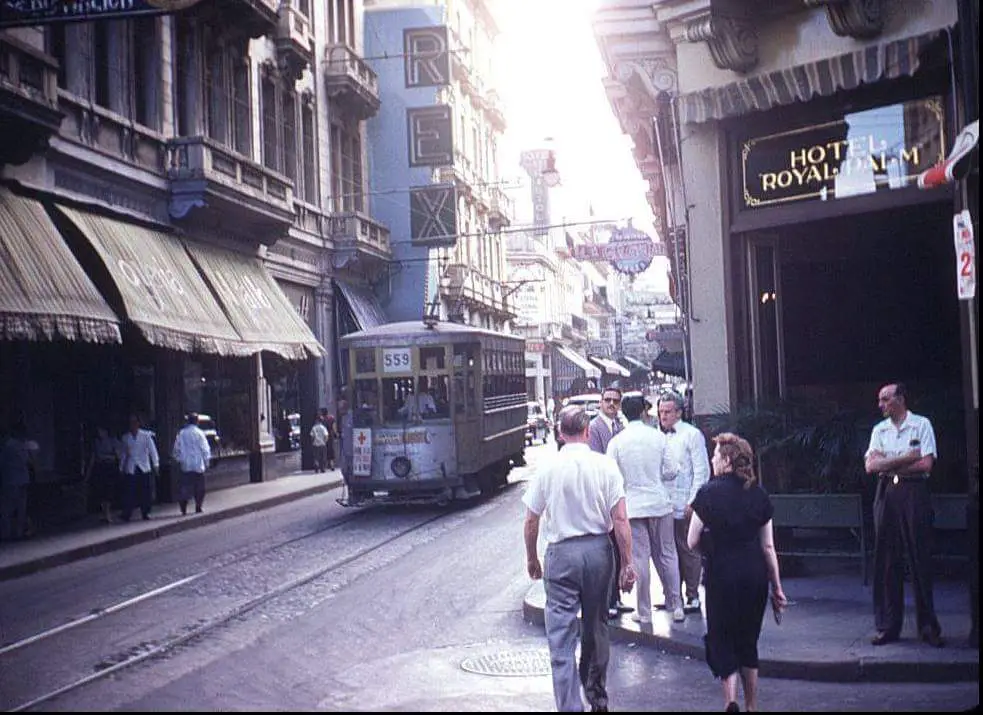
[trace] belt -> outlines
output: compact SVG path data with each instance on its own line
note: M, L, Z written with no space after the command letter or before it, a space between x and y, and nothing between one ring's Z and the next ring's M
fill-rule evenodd
M883 479L889 480L892 484L896 485L902 482L924 482L929 479L929 475L924 473L920 474L908 474L889 473L881 475Z

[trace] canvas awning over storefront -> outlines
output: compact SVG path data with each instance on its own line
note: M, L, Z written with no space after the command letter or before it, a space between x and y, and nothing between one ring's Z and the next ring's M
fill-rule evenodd
M92 245L120 293L126 315L151 345L187 352L199 352L223 355L248 355L251 351L231 324L179 238L166 233L83 211L60 206L58 210L68 218Z
M326 352L259 258L208 245L187 243L188 251L224 307L226 315L244 343L250 347L250 352L270 351L290 360L301 360L310 357L320 357Z
M354 285L347 282L335 279L335 283L348 305L358 325L358 330L364 330L380 326L389 322L379 302L369 289Z
M861 85L914 75L920 66L922 53L941 35L941 30L882 44L872 44L854 52L786 69L749 77L721 86L681 95L679 99L680 123L698 123L743 115L753 111L762 111L799 102L806 102L814 98L830 96L840 91L854 89Z
M637 369L641 369L646 371L650 371L651 367L640 361L630 356L625 356L621 359L628 364L629 371L634 371Z
M599 379L601 376L601 371L597 366L593 364L584 357L572 350L563 346L557 345L557 351L569 361L583 370L585 377Z
M664 374L680 377L685 377L685 362L683 353L675 352L662 352L652 363L652 367L653 371L660 372Z
M50 340L58 338L99 343L121 343L121 335L118 317L107 303L72 253L44 208L38 201L17 195L0 186L0 340Z
M614 361L603 357L592 356L588 358L604 370L605 374L621 377L630 377L630 371L621 365Z

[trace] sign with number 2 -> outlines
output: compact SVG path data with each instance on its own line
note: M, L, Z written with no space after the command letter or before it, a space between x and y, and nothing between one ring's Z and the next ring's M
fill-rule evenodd
M954 235L957 277L957 291L959 300L971 300L976 296L975 244L973 223L969 210L964 210L954 215Z

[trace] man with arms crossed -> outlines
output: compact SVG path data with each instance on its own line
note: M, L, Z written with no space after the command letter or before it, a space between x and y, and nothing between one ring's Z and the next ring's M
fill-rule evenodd
M592 712L606 712L608 708L606 678L610 649L607 615L609 588L614 570L614 553L609 535L612 530L621 556L620 587L630 593L636 579L631 557L631 532L628 524L622 475L611 458L591 450L587 443L590 418L581 406L568 406L559 413L559 427L566 445L534 477L522 499L528 510L523 528L528 574L534 579L544 578L546 598L545 623L551 660L554 697L558 711L584 711L581 687ZM538 555L537 546L541 521L546 542L545 573ZM578 634L578 611L581 615L579 635L581 653L579 667L575 656Z
M701 607L699 592L702 576L702 555L688 546L687 538L692 512L691 505L698 491L709 480L710 466L705 436L698 428L682 420L684 397L675 393L668 393L659 397L656 409L660 429L667 436L669 456L679 469L676 479L671 483L674 523L674 535L679 562L680 579L685 591L685 609L691 611L699 611Z
M928 480L937 455L934 430L930 420L907 410L904 384L894 383L883 386L878 392L878 405L885 419L874 426L865 459L866 473L878 476L873 511L875 535L874 576L873 592L876 633L870 642L877 647L898 640L903 626L905 553L909 556L919 638L936 648L944 644L934 606L932 580L931 546L933 517Z

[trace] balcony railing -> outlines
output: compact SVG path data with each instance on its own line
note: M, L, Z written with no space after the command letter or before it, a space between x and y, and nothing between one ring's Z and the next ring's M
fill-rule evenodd
M484 108L489 121L496 130L500 131L505 131L507 124L504 107L498 92L493 89L485 93L484 100Z
M383 260L391 259L390 231L387 227L368 216L356 211L330 214L328 221L330 235L337 251L347 251L356 255Z
M344 44L335 44L327 47L325 51L324 69L328 96L334 100L348 102L358 118L367 119L375 115L381 105L377 75L353 49Z
M254 226L263 237L264 242L273 243L280 237L267 230L272 225L285 232L294 219L293 188L289 179L243 156L207 137L177 137L168 141L168 177L171 182L170 212L175 219L184 218L192 208L201 207L219 214L216 218L224 224L237 223Z
M310 26L310 20L297 9L298 0L283 0L279 13L279 20L275 41L278 52L290 69L292 77L299 78L305 68L309 66L314 56L314 41Z
M489 201L489 228L494 231L510 225L514 212L514 204L511 198L498 186L490 185L487 189Z
M49 57L10 37L0 37L0 122L5 128L0 134L0 163L22 164L28 160L34 152L44 147L51 135L59 130L63 116L58 107L57 66Z

